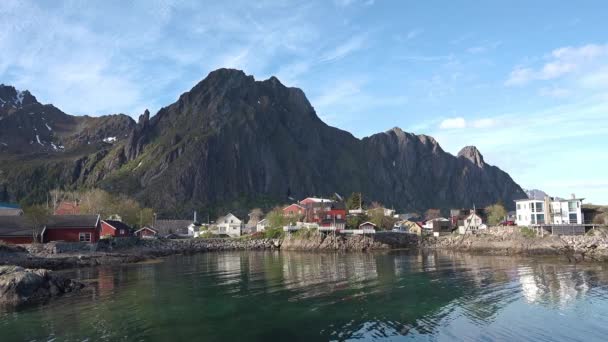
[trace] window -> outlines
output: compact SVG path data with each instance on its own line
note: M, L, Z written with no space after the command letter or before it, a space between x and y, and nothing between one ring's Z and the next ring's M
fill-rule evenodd
M575 213L573 214L569 214L569 222L570 224L574 224L578 223L578 221L577 214Z
M339 213L336 217L338 219L342 219L342 217Z
M331 219L331 215L327 214L329 215L326 215L326 219Z
M570 212L577 211L578 206L578 202L576 201L572 201L568 202L568 207Z
M522 220L521 215L518 215L518 220L521 221Z
M531 212L534 212L535 210L535 203L530 203L530 208Z
M120 235L124 235L125 234L125 230L124 229L120 229L119 233Z
M543 203L541 202L537 203L536 204L536 211L538 212L542 212L543 210Z
M521 205L519 204L517 204L517 210L520 210L521 209Z
M79 241L82 242L91 242L91 233L85 233L81 232L80 234L79 232Z
M544 214L537 214L536 216L537 224L543 224L545 223Z

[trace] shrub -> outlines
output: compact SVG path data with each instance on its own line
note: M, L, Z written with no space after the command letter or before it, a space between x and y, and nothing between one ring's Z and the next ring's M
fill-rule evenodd
M281 238L284 236L284 232L282 228L269 228L265 230L264 233L265 238L274 239Z
M522 227L520 228L520 232L524 237L528 238L532 238L536 237L536 233L534 230L527 227Z
M207 231L205 232L204 233L199 235L199 238L211 238L218 237L210 231Z
M313 228L303 228L291 234L297 237L306 238L310 237L316 233L317 231L317 229Z

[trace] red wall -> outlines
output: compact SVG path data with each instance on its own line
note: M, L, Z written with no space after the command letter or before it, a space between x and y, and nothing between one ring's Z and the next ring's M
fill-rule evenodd
M0 237L0 241L13 244L29 244L33 242L32 237Z
M304 209L297 205L293 204L283 209L283 213L287 215L301 215L304 213Z
M91 243L99 241L99 229L87 227L88 228L62 228L46 229L44 233L44 242L56 241L60 241L79 242L79 233L84 232L92 234L91 239Z
M109 235L111 236L118 237L122 237L129 236L129 231L126 229L124 229L124 233L120 235L120 229L114 229L113 226L112 226L107 223L102 221L101 224L101 231L100 235L101 237Z

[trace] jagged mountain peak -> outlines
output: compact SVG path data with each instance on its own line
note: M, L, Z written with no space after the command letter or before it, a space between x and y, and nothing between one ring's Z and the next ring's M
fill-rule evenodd
M444 152L433 137L405 132L397 127L359 140L349 133L327 125L318 116L301 89L284 86L275 76L259 82L239 69L220 69L211 72L189 91L182 94L176 102L165 107L152 117L147 109L136 122L129 118L107 116L98 118L75 117L46 106L38 110L10 110L34 115L7 115L0 122L0 157L9 155L28 158L34 153L41 157L37 161L41 167L56 167L62 175L57 181L58 186L74 187L82 185L100 187L133 195L145 204L164 210L190 211L198 206L215 206L236 203L234 199L263 200L271 204L282 203L287 192L296 197L305 197L311 194L363 192L375 200L409 210L421 210L432 207L443 208L495 203L499 199L506 203L526 196L508 175L497 168L469 168L469 162ZM0 190L4 183L8 187L7 196L16 200L19 195L39 190L43 195L48 189L37 188L40 182L23 185L18 181L24 172L6 163L0 169L6 176L4 182L0 177ZM476 149L460 154L478 164L484 164L481 155ZM65 146L65 152L76 159L63 158L60 153L49 153L51 145ZM29 175L37 169L32 168L24 171Z
M27 90L21 91L10 85L0 84L0 108L10 107L15 108L21 108L26 105L38 103L37 99Z
M483 157L479 150L474 146L466 146L460 150L456 156L461 157L469 160L474 164L482 168L485 164L484 158Z

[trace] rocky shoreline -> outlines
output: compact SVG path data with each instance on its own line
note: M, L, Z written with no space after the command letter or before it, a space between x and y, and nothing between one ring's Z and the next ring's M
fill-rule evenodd
M0 265L13 265L27 268L55 270L141 262L146 260L178 254L190 254L217 251L242 250L270 250L323 251L357 252L406 248L455 251L496 255L563 255L575 261L608 261L608 234L600 234L580 236L552 236L536 237L522 234L518 227L489 228L484 234L468 235L450 235L438 237L426 237L422 239L415 235L399 233L379 233L372 236L353 235L349 236L313 233L304 235L293 234L282 239L178 239L174 240L158 239L145 240L127 238L101 242L95 245L60 242L25 246L0 245Z
M94 245L86 244L56 242L23 246L0 245L0 265L14 265L27 268L56 270L105 265L114 265L139 262L151 259L177 254L189 254L213 251L242 250L254 250L277 249L280 245L280 241L269 239L190 239L170 240L162 239L146 240L126 238L113 241L102 241Z
M423 249L436 249L494 255L532 255L565 256L570 262L593 261L608 262L608 235L602 230L598 230L587 235L571 236L554 236L550 235L540 236L531 235L517 227L494 227L481 234L469 235L450 235L438 237L429 237L422 240L419 246Z
M18 266L0 266L0 306L13 306L43 300L79 290L85 286L82 283L69 279L45 269L28 269Z
M382 250L404 248L418 248L418 236L409 234L386 232L372 235L333 235L331 234L323 235L319 233L313 233L305 235L298 235L296 234L287 236L281 241L281 250L316 251L339 251L343 252L350 251L363 252L361 251Z

